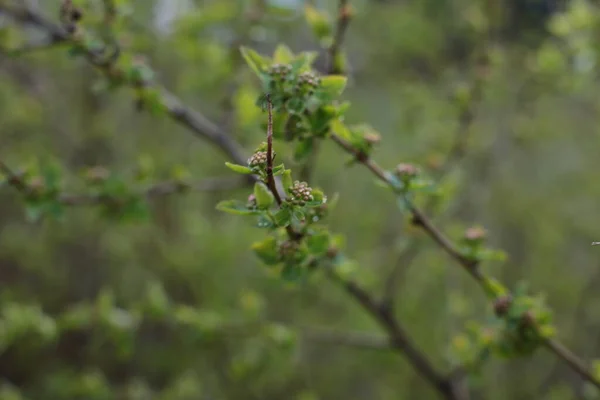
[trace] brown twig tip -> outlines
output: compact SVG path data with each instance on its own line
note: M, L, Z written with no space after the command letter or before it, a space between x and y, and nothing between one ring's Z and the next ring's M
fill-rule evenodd
M271 98L269 93L266 96L268 116L267 135L267 156L266 162L267 186L274 196L276 201L280 205L282 204L282 200L277 189L273 173L273 120L272 103Z

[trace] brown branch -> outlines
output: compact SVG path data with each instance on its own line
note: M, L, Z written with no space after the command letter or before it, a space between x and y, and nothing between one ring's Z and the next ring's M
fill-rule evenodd
M269 94L267 94L268 119L267 132L267 163L266 167L267 179L267 184L279 206L282 204L282 200L277 188L273 173L273 131L272 108L272 102Z
M176 97L164 89L156 86L161 95L161 101L171 119L185 127L196 135L213 143L238 164L244 164L247 160L241 147L229 135L203 115L188 108ZM372 308L374 304L368 295L353 283L347 282L345 286L347 291L380 321L385 326L398 348L403 350L415 368L432 383L441 394L448 398L456 398L448 380L440 377L407 340L394 318L384 309ZM413 216L413 222L422 227L446 252L469 272L471 276L481 283L485 282L477 267L477 263L465 258L443 234L437 230L420 209L408 202L410 211ZM22 7L16 8L0 2L0 13L7 14L24 23L33 25L45 31L51 40L62 41L78 45L64 29L34 11ZM576 357L556 341L548 340L547 347L564 360L576 371L599 388L600 384ZM379 178L389 183L382 169L363 154L355 152L352 146L333 134L332 139L347 151L352 154ZM112 64L99 59L96 52L83 48L85 58L101 72L110 77L120 73ZM255 176L250 175L252 180L257 180Z
M247 159L242 148L225 132L202 114L187 107L175 96L163 88L156 86L161 94L160 98L170 118L180 124L199 137L207 140L218 147L236 163L244 165ZM51 40L77 45L77 41L60 26L54 23L35 11L21 7L13 7L0 2L0 14L4 13L21 22L32 25L46 32ZM85 59L107 77L113 77L122 73L115 66L98 57L98 53L83 47ZM256 180L254 176L248 174L249 179Z
M370 294L356 283L343 278L331 270L327 270L329 278L343 287L345 291L359 303L380 325L388 334L391 348L399 351L406 356L415 370L436 389L436 390L443 398L457 400L466 398L458 394L452 380L436 370L431 363L426 357L412 342L403 328L392 313L385 307L379 304L372 298Z
M328 58L326 70L328 74L337 74L345 72L338 69L335 63L335 61L343 44L344 38L351 19L350 5L348 0L339 0L337 22L334 36L332 44L328 49Z
M246 185L247 181L237 178L210 178L196 182L170 181L166 181L153 184L139 191L139 195L148 198L158 197L185 192L195 192L218 191L231 190ZM101 194L82 194L62 193L57 198L58 202L64 205L71 206L77 206L101 204L110 201L110 198ZM6 176L8 184L23 194L27 195L33 192L24 178L24 174L20 174L13 171L7 164L0 160L0 172Z
M483 287L486 285L487 281L479 269L479 262L465 257L456 247L433 223L420 208L417 207L405 197L405 201L412 216L412 222L423 229L428 235L432 239L455 261L467 271L471 277L477 281ZM547 348L564 361L576 372L583 378L587 380L595 386L600 388L600 380L595 377L585 366L584 362L566 348L556 339L547 339L543 342ZM394 183L389 180L384 171L372 160L363 153L359 152L350 144L345 141L334 133L331 136L332 140L349 153L355 156L356 160L362 164L381 180L395 189Z

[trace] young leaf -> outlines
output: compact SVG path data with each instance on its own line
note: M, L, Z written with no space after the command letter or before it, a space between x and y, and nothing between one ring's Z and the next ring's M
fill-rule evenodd
M306 72L310 70L312 65L318 56L318 52L304 52L298 55L297 55L295 59L291 62L292 70L292 74L298 74L302 72Z
M250 168L240 165L235 164L228 162L226 162L225 165L229 168L235 172L242 174L252 174L253 172Z
M273 55L273 63L287 64L291 63L294 59L294 55L290 49L286 46L282 44L279 44L276 48Z
M261 212L254 210L249 210L245 204L239 201L235 200L225 200L218 203L216 207L217 210L236 215L257 215Z
M274 196L264 183L260 182L257 182L254 187L254 193L256 200L258 208L265 209L271 206L274 202Z
M288 190L293 184L293 180L291 174L291 170L288 169L283 172L281 180L282 185L285 191L288 192Z
M309 252L314 255L318 256L322 255L326 253L329 247L329 234L326 232L322 232L311 236L307 238L307 244Z
M260 76L263 71L265 71L270 63L270 60L267 58L262 56L255 51L242 45L240 49L242 56L248 65L256 74Z
M347 82L347 78L343 76L335 75L330 75L322 78L320 89L321 92L327 100L332 100L340 95L344 90Z
M321 12L314 7L310 5L305 5L305 17L313 32L313 33L323 46L327 46L332 39L332 25L327 15Z
M257 242L252 245L252 249L255 253L265 264L270 266L278 264L280 260L280 255L278 251L277 243L275 237L270 236L261 242Z

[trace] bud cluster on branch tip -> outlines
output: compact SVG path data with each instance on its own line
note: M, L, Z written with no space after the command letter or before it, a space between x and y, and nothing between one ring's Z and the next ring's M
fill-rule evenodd
M468 243L474 244L481 243L487 236L487 232L484 228L480 227L471 227L466 230L464 236L464 240Z
M375 145L379 144L381 140L381 135L375 132L369 132L364 135L364 138L367 143L368 144L372 146Z
M509 294L504 296L498 297L495 301L493 306L495 314L500 317L506 315L506 314L509 310L512 304L512 298Z
M420 173L419 169L415 165L406 163L400 163L402 164L398 164L395 171L397 176L404 181L407 181L415 177Z
M297 205L302 206L306 203L313 200L312 189L306 182L295 181L293 185L289 189L291 197L292 202Z
M313 88L317 88L319 86L321 82L321 78L316 75L312 72L304 72L299 75L298 79L298 83L301 85L306 86Z
M35 176L28 180L27 186L32 194L40 194L45 190L46 186L45 182L41 176Z
M273 78L277 78L282 79L290 73L291 73L292 69L291 65L285 64L281 64L277 63L270 66L268 73Z
M264 166L267 162L267 152L265 151L256 151L248 160L248 165L250 168Z

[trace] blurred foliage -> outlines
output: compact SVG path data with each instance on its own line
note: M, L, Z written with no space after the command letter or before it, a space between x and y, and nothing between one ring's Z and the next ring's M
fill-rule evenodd
M33 191L19 194L4 181L0 182L0 400L171 399L385 399L434 398L437 394L398 353L351 347L304 334L307 326L382 333L369 316L332 283L317 275L294 284L282 284L276 269L262 267L272 243L245 219L214 210L224 199L240 199L245 208L249 189L218 192L192 190L196 180L231 176L226 156L164 116L165 109L153 84L159 83L223 127L250 152L265 140L266 115L255 103L265 89L245 62L240 46L262 55L311 54L314 69L326 74L326 48L334 40L336 1L314 1L309 9L298 2L247 0L118 0L112 28L122 50L116 74L102 74L87 63L80 52L112 38L103 28L106 17L100 0L73 0L82 11L82 44L15 52L48 38L5 17L0 20L0 117L2 121L0 159L20 173ZM597 249L589 244L600 239L597 170L599 87L597 72L600 10L592 0L536 0L497 2L482 0L351 1L354 12L344 43L342 65L350 75L339 105L347 138L379 138L361 143L387 169L401 163L419 164L426 180L416 182L415 203L431 210L436 224L462 245L463 252L484 261L482 268L521 296L507 311L507 325L496 326L500 296L492 303L405 215L388 191L379 190L366 170L348 162L349 156L324 140L315 159L308 158L306 132L325 133L327 117L286 137L276 114L276 160L297 173L306 161L314 163L310 184L323 189L329 200L341 196L326 218L334 239L347 255L339 267L374 293L381 293L391 270L400 269L396 310L414 341L435 365L446 371L460 362L479 360L481 348L509 354L513 349L493 347L495 336L511 337L525 311L533 309L544 322L551 307L556 335L591 365L598 352ZM551 355L537 351L532 357L484 363L469 379L474 398L594 399L599 395ZM476 223L486 227L488 245L507 254L481 247L462 232ZM60 1L28 2L59 22ZM172 196L144 196L160 182L176 183ZM310 242L315 255L324 253L320 236ZM81 197L103 199L87 207L79 206ZM444 161L456 148L461 156L448 165ZM405 255L409 248L417 249L409 264ZM530 292L518 283L528 281Z

